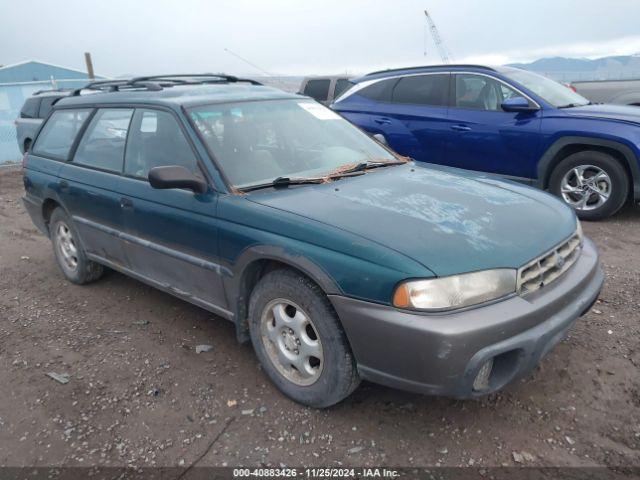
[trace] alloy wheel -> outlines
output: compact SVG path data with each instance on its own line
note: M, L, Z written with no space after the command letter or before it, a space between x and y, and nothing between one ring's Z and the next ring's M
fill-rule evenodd
M316 382L321 375L324 365L323 347L316 328L307 312L291 301L284 299L275 299L268 303L264 309L261 318L261 339L270 360L280 374L293 383L300 386L309 386Z
M592 165L581 165L573 168L566 172L561 181L561 194L564 200L575 209L581 211L587 211L596 209L602 206L610 197L612 190L612 183L610 178L606 171L599 167Z
M74 271L77 269L78 261L78 251L70 229L64 222L59 222L56 231L56 245L63 261L65 265L69 270Z

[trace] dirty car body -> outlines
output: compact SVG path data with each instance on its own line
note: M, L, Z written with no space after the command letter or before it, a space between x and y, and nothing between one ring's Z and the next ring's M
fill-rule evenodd
M89 261L118 270L235 322L239 340L249 339L253 296L270 273L286 269L322 295L339 324L338 333L357 368L355 376L399 388L432 394L468 397L493 392L534 367L596 299L604 281L592 241L583 237L573 210L550 195L528 187L441 166L418 163L399 158L334 113L311 100L258 85L223 82L218 85L179 85L72 96L59 101L47 123L53 123L55 113L78 123L67 152L46 153L46 124L25 161L25 206L41 232L53 238L51 212L63 210L77 235L73 248L82 249ZM314 387L312 374L319 361L314 361L297 397L276 381L277 386L298 401L323 407L341 399L309 400L302 394ZM169 188L161 183L186 167L196 171L187 188ZM316 355L323 363L315 385L321 385L332 366L328 354L335 337ZM294 348L298 338L282 330L284 348ZM152 165L140 165L153 152ZM94 159L109 158L97 166Z

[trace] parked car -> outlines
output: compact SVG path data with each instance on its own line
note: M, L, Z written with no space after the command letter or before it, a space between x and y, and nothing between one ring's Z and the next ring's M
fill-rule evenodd
M397 156L332 111L314 101L229 76L161 76L97 83L90 88L110 91L60 99L24 159L24 203L35 224L52 242L55 258L65 278L82 285L98 279L106 265L234 322L239 340L250 340L266 373L281 391L300 403L317 407L329 406L348 396L363 378L390 386L431 394L470 397L493 392L531 370L596 300L604 280L593 243L583 236L574 212L555 197L535 189L450 168L413 162Z
M371 134L381 136L398 153L423 161L491 173L549 190L575 209L580 218L592 220L605 218L617 212L627 200L640 201L640 135L640 110L634 107L595 105L564 86L540 75L515 68L465 65L447 65L375 72L353 81L356 85L334 103L333 108L355 124Z
M570 84L571 88L582 96L595 103L602 103L623 105L640 106L640 78L633 80L623 80L591 81L577 81Z
M36 92L30 97L26 99L20 112L20 116L15 121L18 145L21 152L23 153L28 150L44 118L48 115L52 108L52 104L60 98L69 95L70 90L42 90Z
M327 105L336 99L353 85L350 81L348 77L340 76L327 76L325 77L308 77L304 78L300 87L300 94L311 97L317 101Z

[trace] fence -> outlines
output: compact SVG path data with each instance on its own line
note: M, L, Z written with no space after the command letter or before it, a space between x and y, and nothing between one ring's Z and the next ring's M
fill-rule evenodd
M79 88L86 84L89 80L56 80L52 78L50 81L42 81L11 83L0 83L0 164L9 162L20 161L21 155L17 142L16 129L14 121L18 117L24 101L36 91L45 89L60 88Z

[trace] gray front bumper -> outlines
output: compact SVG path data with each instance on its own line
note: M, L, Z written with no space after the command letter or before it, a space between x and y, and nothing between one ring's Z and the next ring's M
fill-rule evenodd
M553 283L525 297L515 296L502 301L476 308L451 313L427 314L403 311L387 306L335 295L330 297L344 328L357 361L361 376L376 383L427 394L454 396L462 398L485 394L501 388L513 379L530 371L566 334L577 318L584 314L597 299L604 280L595 247L589 239L585 239L583 250L578 261L560 278ZM478 392L473 389L473 382L482 365L493 356L494 366L488 389Z

